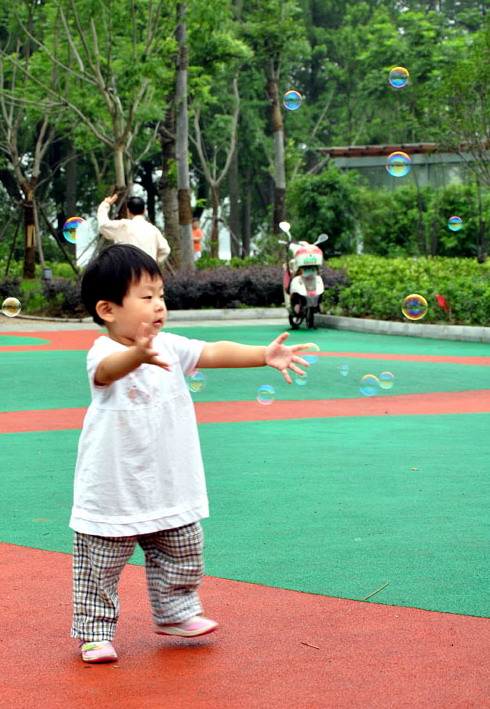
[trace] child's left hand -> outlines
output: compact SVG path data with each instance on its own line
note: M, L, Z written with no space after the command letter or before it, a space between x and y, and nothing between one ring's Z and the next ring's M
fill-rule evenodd
M288 337L289 333L283 333L270 344L266 347L265 354L265 359L266 365L276 368L280 371L288 383L293 383L289 374L288 369L300 375L305 374L297 365L298 364L308 367L309 363L296 354L301 350L305 350L309 348L309 344L302 344L287 346L282 344Z

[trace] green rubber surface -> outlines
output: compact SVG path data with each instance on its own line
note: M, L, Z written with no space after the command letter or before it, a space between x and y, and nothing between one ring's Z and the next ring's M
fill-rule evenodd
M360 600L384 584L389 584L371 602L488 617L488 475L490 414L431 415L409 416L320 418L200 424L200 431L211 505L211 517L204 522L206 538L206 571L209 575L307 592ZM72 495L72 480L79 434L77 430L2 434L0 444L1 542L70 553L72 536L68 526ZM357 381L362 374L390 370L396 375L395 388L380 395L488 388L490 370L483 366L323 357L311 366L307 386L285 385L277 372L265 370L217 370L208 372L207 386L196 401L253 400L260 383L273 383L277 399L360 398ZM89 404L84 352L3 352L2 411L79 407ZM290 341L316 341L324 351L475 356L489 355L489 345L323 331L309 332L292 333ZM270 325L256 328L181 328L179 333L211 340L226 339L265 344L282 330ZM340 377L337 366L348 363L349 376ZM137 552L134 563L143 561Z

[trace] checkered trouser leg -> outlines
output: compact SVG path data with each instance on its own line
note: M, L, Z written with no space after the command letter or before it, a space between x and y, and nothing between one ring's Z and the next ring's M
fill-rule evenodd
M73 561L73 621L70 636L87 641L113 640L119 615L118 582L123 568L130 558L137 542L144 550L148 589L155 622L162 624L183 621L203 611L197 593L203 574L202 552L203 548L203 537L201 525L197 522L182 527L145 535L126 537L104 537L75 533Z
M131 556L136 544L137 537L102 537L78 533L76 531L74 541L73 564L73 617L71 636L87 641L113 640L119 613L118 582L123 568Z
M200 523L196 522L185 526L139 537L138 541L144 552L148 590L154 618L157 624L179 623L202 612L197 590L202 578L204 569L202 556L203 544L203 535Z

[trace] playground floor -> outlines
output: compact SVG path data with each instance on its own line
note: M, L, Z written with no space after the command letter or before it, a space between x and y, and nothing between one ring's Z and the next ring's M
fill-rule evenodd
M71 606L71 533L68 527L76 446L88 398L85 364L86 351L101 331L94 327L49 329L41 323L27 330L3 319L0 335L0 355L3 367L0 421L0 568L2 633L0 643L0 707L70 709L98 703L106 709L201 709L253 708L372 709L425 707L465 709L490 707L488 464L490 449L489 345L326 330L291 332L290 342L315 342L321 349L304 385L288 384L273 370L208 370L205 390L194 395L209 489L212 516L204 521L206 573L201 592L206 614L220 622L219 632L194 640L165 639L152 633L141 554L137 552L122 575L120 593L122 609L115 643L120 659L112 665L87 665L79 659L76 641L69 638ZM265 345L286 328L278 322L256 325L170 326L172 332L208 340L227 339ZM368 398L359 392L360 377L387 371L394 375L394 386ZM263 383L275 387L275 400L267 407L256 402L256 391Z

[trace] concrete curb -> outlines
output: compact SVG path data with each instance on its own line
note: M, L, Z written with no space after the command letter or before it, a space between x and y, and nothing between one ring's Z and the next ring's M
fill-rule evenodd
M211 320L266 320L270 319L283 318L288 322L288 313L287 309L283 307L277 308L256 308L234 309L196 310L190 310L168 311L168 322L176 321Z
M315 318L316 327L390 335L396 335L447 340L478 342L490 343L490 327L451 325L435 325L426 323L386 321L317 314ZM168 311L168 323L214 323L236 321L240 322L257 323L278 320L283 320L286 329L288 325L288 311L283 307L277 308L262 308ZM91 318L75 319L50 318L37 316L19 315L14 320L26 320L43 322L62 323L73 326L78 323L84 326L91 326L96 327Z
M415 337L450 340L478 342L490 342L490 327L451 325L436 325L427 323L382 321L377 320L325 315L316 315L315 324L319 327L389 335L397 335Z

